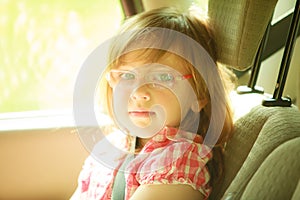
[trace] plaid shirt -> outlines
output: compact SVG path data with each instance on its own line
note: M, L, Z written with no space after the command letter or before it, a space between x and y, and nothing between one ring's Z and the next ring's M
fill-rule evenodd
M207 198L212 190L208 183L210 176L206 164L212 156L210 149L206 146L201 144L202 140L201 136L187 132L182 131L172 128L165 128L157 134L146 144L138 155L127 165L125 175L126 184L125 195L125 199L129 200L133 194L140 185L153 184L186 184L201 192ZM111 199L114 179L124 159L118 159L114 166L107 167L97 161L91 155L86 160L78 180L78 187L71 199L102 199ZM102 149L106 149L104 146Z

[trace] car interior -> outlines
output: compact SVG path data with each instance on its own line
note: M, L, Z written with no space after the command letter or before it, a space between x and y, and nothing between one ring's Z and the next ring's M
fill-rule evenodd
M210 199L221 199L225 200L236 199L246 200L251 199L300 199L300 110L300 61L294 61L300 48L296 45L298 33L300 5L300 0L292 1L293 12L291 12L289 26L283 30L286 38L282 35L284 42L280 59L275 61L279 66L278 72L273 68L266 73L264 72L270 63L264 62L272 55L267 55L268 45L276 45L269 42L277 23L271 23L275 10L279 4L287 1L273 0L233 0L229 1L215 0L207 0L207 14L215 31L219 62L234 71L239 79L240 84L232 95L232 101L235 113L234 131L233 136L226 145L224 161L225 165L224 182L213 189ZM69 199L77 186L77 179L83 163L89 153L78 137L76 129L71 122L66 125L58 125L54 128L40 127L38 120L35 128L18 129L18 121L24 120L21 115L15 120L7 116L0 118L0 156L1 161L0 172L0 199L6 200L29 199ZM172 1L144 0L142 6L142 10L147 10L163 6L175 6L184 7L188 1ZM297 70L295 84L292 89L296 97L285 97L285 86L291 74L292 64ZM121 1L125 14L129 16L141 11L141 4L132 5L132 1ZM258 76L266 78L270 76L277 77L277 82L270 82L271 90L266 92L264 87L259 85L264 81L258 82ZM56 115L48 114L42 118L58 122L66 119L70 121L67 115L60 115L58 120ZM26 119L25 123L30 120L36 120L34 115ZM9 126L15 126L15 130L5 129ZM275 50L270 53L275 54Z

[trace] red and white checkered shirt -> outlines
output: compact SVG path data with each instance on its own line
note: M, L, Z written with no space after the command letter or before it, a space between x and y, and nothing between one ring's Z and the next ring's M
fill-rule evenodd
M129 200L133 194L140 185L153 184L186 184L201 192L207 198L211 192L211 188L208 184L210 177L206 164L212 157L212 153L208 147L202 144L202 139L199 135L177 130L173 128L165 128L148 141L141 151L126 167L125 176L126 185L125 190L125 199ZM85 163L78 179L78 187L71 199L81 199L98 200L111 199L113 182L119 168L124 160L117 159L116 164L112 166L103 165L103 163L97 161L93 156L89 156ZM101 154L102 155L109 154L109 151Z

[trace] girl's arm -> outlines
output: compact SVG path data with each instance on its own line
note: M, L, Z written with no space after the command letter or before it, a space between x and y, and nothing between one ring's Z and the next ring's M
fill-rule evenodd
M204 196L200 191L194 190L191 186L183 184L157 184L153 185L150 184L146 185L142 185L138 187L138 188L130 199L131 200L151 200L155 199L176 200L187 200L185 199L194 200L203 200Z

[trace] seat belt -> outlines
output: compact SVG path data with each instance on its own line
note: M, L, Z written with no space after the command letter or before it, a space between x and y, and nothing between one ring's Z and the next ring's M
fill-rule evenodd
M133 160L133 155L128 155L125 159L118 171L115 178L113 185L112 192L112 200L124 200L125 196L126 181L125 180L124 170L127 166L130 161Z

